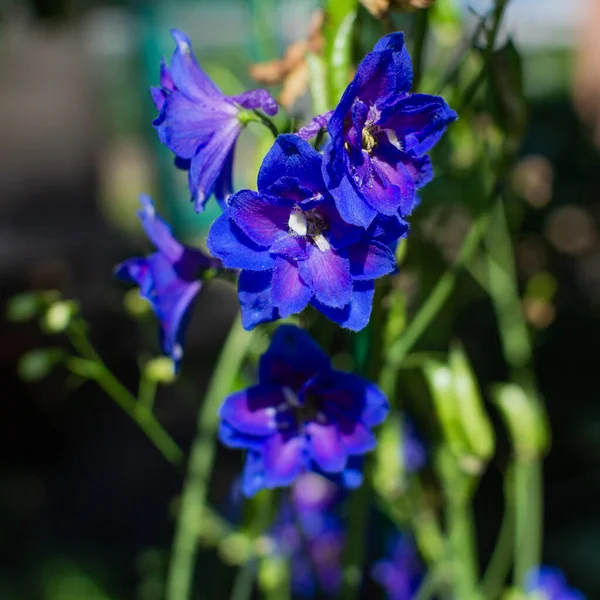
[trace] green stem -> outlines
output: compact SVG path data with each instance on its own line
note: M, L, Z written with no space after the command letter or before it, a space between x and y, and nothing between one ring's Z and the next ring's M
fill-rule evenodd
M541 557L542 509L542 479L541 462L536 459L516 459L514 466L515 542L514 550L515 562L514 578L517 586L524 590L527 574L531 569L539 566Z
M405 357L424 332L447 301L454 287L459 272L475 251L484 234L489 222L489 212L485 211L475 221L461 248L457 261L442 276L420 309L411 321L401 336L389 349L380 379L380 387L387 393L394 391L397 370Z
M502 19L509 0L497 0L495 9L492 28L489 35L487 44L484 51L483 64L481 69L469 86L464 94L458 111L459 114L469 106L476 94L480 86L484 81L489 68L496 40Z
M256 568L257 568L255 559L251 558L244 563L238 570L230 598L230 600L249 600L252 594L254 583Z
M146 408L148 412L152 412L157 390L157 383L153 380L147 377L142 373L139 384L138 395L138 403Z
M456 598L473 598L477 579L476 559L474 545L474 531L470 499L450 497L448 501L448 506L449 538L456 564L459 568L455 570Z
M75 319L65 332L73 346L83 358L73 357L67 361L66 366L73 373L88 379L94 380L115 402L142 430L163 456L173 465L179 465L183 460L183 452L159 422L148 407L138 403L136 399L129 391L113 374L104 363L87 337L84 324Z
M429 570L413 598L413 600L429 600L433 598L438 589L447 577L447 567L443 564L439 564Z
M191 598L199 532L202 528L203 510L206 501L209 482L216 452L216 437L219 419L218 410L225 396L231 391L233 383L249 348L253 335L242 328L241 319L237 317L230 331L214 370L198 416L197 432L191 448L187 474L182 492L167 580L165 600L187 600Z
M273 121L267 116L257 110L253 110L246 119L245 123L246 122L256 122L261 124L265 127L271 132L275 139L279 136L279 131L277 127Z
M363 569L366 552L366 534L368 526L368 511L371 492L370 488L365 481L360 488L353 493L350 506L347 541L344 556L344 571L342 589L342 599L347 600L354 600L358 597L362 581Z
M415 17L415 28L413 52L412 56L413 62L413 91L418 91L422 76L424 59L424 51L427 38L429 19L429 10L423 9L418 12Z
M491 557L482 580L482 594L484 598L491 600L499 597L507 577L510 570L512 555L512 549L514 541L514 532L515 518L514 503L509 494L509 490L512 489L512 485L507 485L513 476L512 470L508 470L505 476L505 506L503 518L497 540Z

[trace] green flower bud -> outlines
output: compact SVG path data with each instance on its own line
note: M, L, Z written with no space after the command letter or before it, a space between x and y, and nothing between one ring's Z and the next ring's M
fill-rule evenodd
M515 384L502 384L494 387L492 391L493 396L508 429L512 440L514 450L517 457L523 460L533 459L542 456L548 449L550 442L550 432L544 407L538 399L527 394L524 389Z
M46 348L42 349L36 349L26 353L20 359L18 366L18 371L19 375L24 381L35 382L39 381L46 377L64 357L64 351L60 348Z
M72 301L56 301L49 307L44 316L42 322L43 327L50 333L59 333L65 330L68 326L77 309L77 304Z
M169 384L173 382L176 378L174 363L169 357L163 356L149 360L144 367L144 376L148 379L157 383Z
M25 322L31 320L37 315L40 308L40 304L38 295L33 293L22 293L24 294L19 294L9 299L6 309L6 316L9 321L18 322Z

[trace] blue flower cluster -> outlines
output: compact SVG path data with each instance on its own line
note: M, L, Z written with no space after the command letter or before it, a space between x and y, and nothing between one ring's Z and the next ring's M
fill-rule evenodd
M584 594L568 585L565 577L561 570L553 567L541 567L530 572L526 583L526 590L533 600L585 600Z
M409 229L407 220L418 201L418 190L432 179L432 166L427 154L456 116L441 97L412 93L412 67L402 32L385 36L361 63L335 110L319 116L298 132L279 135L261 165L256 189L233 192L232 172L236 142L248 121L268 119L279 111L276 102L266 90L251 90L237 96L223 95L197 63L189 39L180 31L172 30L176 47L169 66L163 59L160 71L160 86L150 89L159 114L153 123L161 142L174 153L176 166L187 171L191 200L199 212L213 193L223 210L210 229L207 245L212 257L178 242L155 212L150 198L142 197L142 224L158 251L148 257L129 259L117 267L117 276L137 284L159 319L163 351L179 366L188 312L203 283L197 278L210 268L239 269L238 290L243 326L247 329L304 311L308 304L342 327L357 331L369 324L376 280L396 270L394 248ZM270 348L261 359L259 384L227 397L222 408L220 438L227 445L248 450L242 490L249 496L261 489L289 485L302 473L313 470L350 488L361 484L361 456L376 445L371 429L387 415L388 401L375 385L357 376L336 371L323 351L300 329L284 325L275 333ZM309 140L326 128L326 147L315 149Z

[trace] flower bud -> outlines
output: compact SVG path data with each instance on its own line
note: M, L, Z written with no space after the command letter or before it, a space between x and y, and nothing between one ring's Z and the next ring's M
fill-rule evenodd
M25 322L34 318L38 313L40 306L38 295L31 293L23 293L14 296L8 300L6 311L6 316L9 321L18 322Z
M51 373L52 369L64 358L64 353L62 349L58 348L45 348L41 349L36 349L26 353L20 359L18 366L18 371L19 375L24 381L35 382L40 381Z
M158 383L168 384L173 382L176 378L174 362L168 356L162 356L149 360L144 367L144 376L151 381Z
M550 441L550 436L546 413L540 401L528 394L519 386L515 384L502 384L494 387L492 391L495 401L509 431L516 456L520 459L525 460L537 458L547 451Z
M459 464L464 471L475 474L481 470L482 464L490 459L494 451L495 441L493 430L488 417L485 411L477 383L463 351L458 346L451 350L448 366L433 360L427 361L424 367L424 374L430 389L442 430L449 447L459 459Z
M45 329L50 333L59 333L65 330L68 326L72 318L76 311L77 306L75 302L71 301L59 301L53 303L48 309L43 317L42 324Z

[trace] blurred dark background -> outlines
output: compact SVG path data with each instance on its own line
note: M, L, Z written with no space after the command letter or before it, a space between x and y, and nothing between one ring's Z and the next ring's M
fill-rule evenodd
M22 290L59 289L65 296L79 298L100 352L121 379L133 389L138 379L137 355L157 351L153 324L141 328L125 314L121 288L110 276L117 261L147 249L135 217L138 192L154 194L177 231L189 239L200 239L215 213L196 217L189 205L183 179L173 174L169 154L158 146L150 124L154 114L146 87L157 82L159 58L172 52L168 29L175 25L188 31L203 65L228 93L250 85L247 63L278 57L288 43L304 36L317 1L235 0L176 2L42 0L3 0L0 7L0 293L2 302ZM599 395L600 321L600 159L593 132L600 83L600 58L595 38L581 30L595 3L513 0L505 30L513 34L523 55L530 121L512 179L520 201L515 242L519 280L525 297L523 309L535 337L535 366L553 425L553 446L545 466L546 490L544 563L561 565L572 582L591 598L600 598L600 403ZM26 350L58 342L42 335L37 325L0 322L0 356L2 412L0 423L0 599L21 600L158 600L172 533L172 502L180 490L183 475L164 461L134 424L90 382L75 388L60 370L40 383L23 383L17 374L18 359ZM156 414L184 449L193 436L195 409L237 303L232 286L214 281L198 301L189 332L182 381L159 392ZM505 377L492 307L466 284L458 295L455 331L466 343L483 384ZM476 503L483 555L488 556L503 505L498 466L493 464ZM257 131L244 136L236 183L252 185L262 139ZM226 454L215 477L215 502L224 501L240 457ZM228 576L225 566L217 572L212 555L207 553L198 574L209 599L214 580ZM457 206L444 228L448 249L469 224ZM451 49L459 44L462 32L438 30L436 42ZM428 243L426 222L414 232ZM472 2L473 7L483 11L487 2ZM456 160L469 162L468 148ZM447 1L460 12L465 6Z

